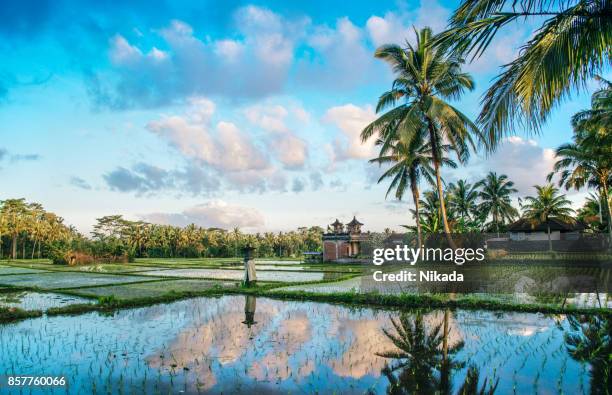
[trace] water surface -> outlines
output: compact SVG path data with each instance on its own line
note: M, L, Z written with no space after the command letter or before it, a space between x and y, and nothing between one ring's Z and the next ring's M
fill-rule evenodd
M68 393L143 393L179 393L326 393L387 393L391 382L410 394L417 386L427 392L450 389L451 394L457 392L465 380L470 366L480 384L497 383L497 393L587 393L604 385L601 366L572 354L570 334L581 336L579 321L571 317L518 313L499 313L480 311L395 311L352 308L313 302L291 302L241 296L226 296L218 298L196 298L163 305L120 311L112 315L87 314L79 316L43 317L0 326L0 371L11 374L65 375L69 383ZM611 327L608 322L593 316L584 328L604 328L602 334ZM445 359L442 334L445 322L449 331ZM410 333L425 333L424 341L411 341ZM394 338L405 347L399 349L390 339ZM599 387L592 388L591 374ZM418 357L408 358L408 351ZM579 326L571 328L570 320ZM66 393L64 388L55 393Z

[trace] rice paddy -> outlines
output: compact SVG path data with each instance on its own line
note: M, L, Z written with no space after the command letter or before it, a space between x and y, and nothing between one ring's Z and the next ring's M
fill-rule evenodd
M0 293L0 307L17 308L25 310L40 310L44 311L50 308L55 308L80 303L89 303L92 301L80 297L55 293L47 293L24 291L19 292L14 292Z
M94 273L64 272L46 272L46 273L0 276L0 285L6 285L14 287L34 287L44 289L63 289L76 288L88 286L105 285L109 284L126 283L152 280L152 277L142 276L109 275Z
M449 334L447 338L454 369L442 370L435 364L428 367L426 360L441 360L442 350L436 347L428 349L418 360L386 358L380 355L397 350L383 330L395 335L391 319L432 334L444 321L445 311L418 310L395 311L348 307L312 302L288 302L248 296L226 296L219 298L195 298L167 304L119 311L112 315L90 313L83 316L40 317L0 327L0 371L10 374L19 374L21 368L34 375L64 375L70 387L47 391L59 393L263 393L271 391L283 393L386 393L393 382L406 393L416 384L435 391L447 380L455 390L463 384L470 368L477 370L479 386L486 382L497 383L497 393L591 393L601 391L602 381L595 380L598 367L594 362L573 356L567 337L576 331L568 322L573 317L536 314L456 310L448 312ZM385 367L408 363L404 369L390 370ZM411 375L410 365L416 369L417 376Z
M215 269L198 268L196 269L178 269L159 271L138 272L138 274L144 276L164 276L169 277L192 278L214 279L223 280L234 280L241 281L245 273L241 270ZM290 272L282 271L277 272L271 271L261 271L257 273L257 281L296 282L303 282L339 279L342 275L341 273L327 272L298 272L294 271Z

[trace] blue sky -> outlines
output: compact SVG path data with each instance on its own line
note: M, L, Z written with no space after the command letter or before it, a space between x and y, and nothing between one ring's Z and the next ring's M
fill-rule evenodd
M20 197L39 202L85 232L90 230L95 218L116 212L129 218L182 225L192 222L203 226L240 227L248 231L287 230L302 226L327 224L337 217L347 221L355 214L371 231L413 222L407 213L412 204L384 200L386 186L374 184L379 170L366 162L376 154L371 144L361 145L358 138L361 128L374 118L373 108L379 94L388 89L392 76L387 66L371 56L378 45L412 38L412 26L442 29L456 2L351 2L302 2L256 1L198 2L23 1L2 4L0 15L5 22L0 28L0 176L3 181L0 199ZM588 106L589 93L581 93L560 105L537 137L517 129L492 157L473 156L467 167L442 173L447 180L482 178L490 169L507 174L519 186L520 195L531 194L530 185L542 183L554 160L551 149L571 139L570 115ZM466 67L476 78L477 88L455 104L471 117L477 115L480 96L503 64L511 60L522 42L531 34L533 25L523 21L502 32L484 57ZM571 193L570 198L579 203L585 193Z

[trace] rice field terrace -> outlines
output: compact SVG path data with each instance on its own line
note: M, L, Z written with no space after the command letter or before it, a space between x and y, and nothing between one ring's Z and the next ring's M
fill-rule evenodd
M373 290L367 280L371 274L370 265L311 263L260 260L256 262L258 284L246 289L241 284L243 269L238 259L139 259L134 263L73 266L54 265L47 261L0 261L0 371L16 375L21 367L30 374L63 375L69 387L36 389L34 393L259 393L273 390L283 393L357 393L414 392L417 387L429 393L452 387L456 391L467 382L477 380L479 388L495 388L497 393L591 393L609 382L599 378L605 368L576 351L580 341L593 341L593 334L601 334L600 352L610 346L609 340L611 301L608 294L571 294L555 298L521 292L506 294L476 293L439 294L420 289L392 288ZM525 276L543 280L560 274L551 266L501 265L488 268L487 276L506 279ZM411 350L398 350L396 344L409 345L399 337L422 332L430 349L419 348L418 360L410 360ZM609 272L592 267L577 267L570 270L607 277ZM441 363L442 344L446 344L447 363ZM444 341L444 327L450 329Z
M609 378L596 358L585 358L578 350L585 334L610 329L609 320L598 316L547 315L536 313L499 313L475 310L398 310L346 307L324 303L285 301L241 295L231 295L214 298L204 297L176 301L168 304L120 310L112 314L89 313L83 316L45 316L0 326L0 372L19 375L22 368L32 374L65 376L68 388L44 388L45 393L267 393L383 393L391 391L431 393L451 388L456 391L467 382L476 381L479 388L495 388L497 393L602 393L609 389ZM420 340L407 340L415 333L424 333Z

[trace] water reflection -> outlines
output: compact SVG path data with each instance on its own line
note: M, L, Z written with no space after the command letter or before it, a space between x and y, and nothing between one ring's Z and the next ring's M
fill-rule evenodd
M590 373L591 377L590 384L592 394L612 394L612 322L608 319L597 316L582 316L578 315L568 317L569 326L570 328L565 335L566 346L569 354L574 360L590 364L591 368Z
M545 316L538 314L451 310L428 310L396 311L353 308L310 302L287 302L249 296L227 296L219 298L199 298L144 308L120 311L110 316L92 314L70 317L46 317L0 326L0 371L9 374L65 374L70 384L70 393L227 393L393 393L525 393L604 393L609 387L610 322L602 317Z

